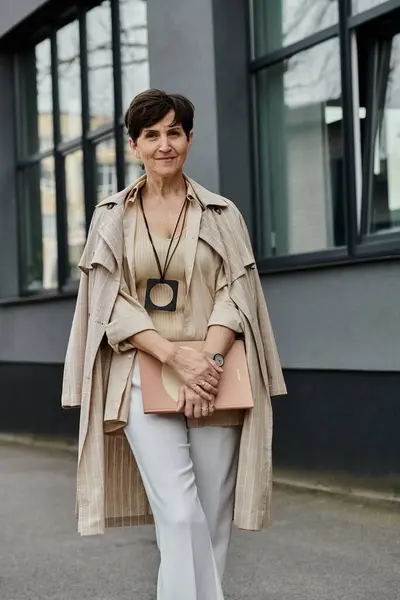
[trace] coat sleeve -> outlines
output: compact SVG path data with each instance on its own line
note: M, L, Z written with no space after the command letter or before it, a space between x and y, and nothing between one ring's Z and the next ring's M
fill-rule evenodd
M81 403L83 376L88 326L88 276L82 272L81 275L76 306L66 353L63 378L61 403L63 408L81 407Z
M223 264L221 260L221 265L217 277L215 298L214 303L213 310L208 323L208 327L214 326L216 325L228 328L239 334L243 332L243 327L241 317L238 308L230 297L228 285Z
M92 268L91 262L91 258L98 239L97 228L99 218L99 214L96 210L92 217L85 246L78 266L81 272L77 300L67 348L64 366L61 403L63 408L81 407L81 401L85 358L88 329L89 313L89 273Z
M106 336L110 345L117 354L134 348L133 344L130 340L131 337L146 330L156 330L151 318L143 306L133 297L130 294L128 286L122 277L120 288L109 322L105 327Z
M254 278L254 286L257 305L257 316L263 342L269 382L269 392L271 396L285 395L287 391L283 375L278 351L268 311L267 306L258 271L254 261L254 268L252 268L250 276ZM243 217L240 214L240 219L246 245L252 256L253 256L250 237Z

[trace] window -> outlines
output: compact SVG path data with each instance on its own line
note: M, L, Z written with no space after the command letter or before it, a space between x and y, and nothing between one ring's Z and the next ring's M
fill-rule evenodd
M57 32L57 45L59 102L60 118L60 135L61 139L66 140L73 139L81 135L82 131L82 108L81 85L80 50L79 31L79 23L75 20Z
M254 43L253 52L255 56L260 56L266 53L301 40L338 22L338 0L273 0L254 0Z
M362 193L363 201L362 206L361 233L366 236L381 235L387 233L400 232L400 34L392 36L378 37L374 40L366 39L364 34L359 36L359 53L365 52L364 59L359 61L360 83L360 123L363 166Z
M342 245L344 241L344 231L341 182L342 178L341 167L343 158L342 147L342 116L339 43L336 38L259 72L257 80L259 104L259 116L258 129L262 180L263 208L270 206L270 211L263 212L262 223L264 232L262 254L268 256L313 252Z
M27 168L21 174L19 183L20 191L20 207L25 219L21 242L24 253L25 280L26 290L32 292L57 288L57 271L58 257L56 219L56 205L54 175L54 159L50 156Z
M96 148L97 187L97 200L100 202L115 191L117 182L117 176L115 162L115 144L113 139L99 143Z
M79 272L77 266L84 247L86 235L83 166L83 151L79 149L66 155L64 164L65 172L66 201L67 205L67 233L68 255L68 264L69 278L76 281L79 277Z
M92 213L97 202L125 187L125 181L140 170L130 153L123 125L123 115L133 95L149 87L149 73L147 43L147 4L145 0L105 0L87 9L82 5L56 30L49 29L37 43L16 56L16 73L18 108L17 129L21 264L21 294L28 294L67 289L79 279L78 265Z
M90 11L87 16L87 36L88 70L89 101L90 113L90 125L93 130L112 119L114 110L113 101L113 85L109 85L113 78L112 45L111 18L111 2L107 0Z
M150 87L149 77L148 60L147 20L146 7L146 2L139 0L120 0L120 24L122 80L123 101L125 106L128 106L132 98L141 91Z
M256 253L266 269L333 262L400 252L400 3L371 0L315 0L280 0L273 4L266 0L252 0L253 61L251 66L254 98L254 140L257 160L255 166L256 197Z

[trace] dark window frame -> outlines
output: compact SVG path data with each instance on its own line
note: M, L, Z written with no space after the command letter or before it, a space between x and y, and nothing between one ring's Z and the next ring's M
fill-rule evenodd
M83 152L83 176L85 223L87 235L96 202L96 180L95 159L96 147L99 142L112 138L115 140L117 187L116 191L125 187L125 177L126 173L123 114L120 23L120 11L119 0L110 0L113 68L113 90L114 112L110 121L94 130L90 128L88 72L88 55L86 29L86 16L89 11L102 3L102 0L86 0L69 8L58 18L53 18L51 23L42 27L14 52L14 62L16 97L20 103L15 112L15 130L17 138L16 175L19 189L22 175L26 168L39 164L43 159L53 156L55 167L58 287L53 289L31 290L27 289L25 262L26 251L23 232L26 226L22 212L21 193L18 193L19 263L19 297L29 299L52 298L76 292L79 281L69 279L67 203L64 160L67 156L79 150ZM51 148L28 155L22 153L21 134L18 120L22 110L23 99L18 91L21 67L19 58L24 51L29 51L45 39L50 39L51 51L51 66L54 142ZM81 86L81 113L82 131L80 136L65 141L61 140L57 56L57 32L72 21L77 21L79 26L79 39Z
M317 268L396 258L400 257L400 233L387 232L378 236L365 235L365 221L367 217L367 205L371 192L366 184L367 174L363 162L361 216L364 234L358 232L355 131L353 87L354 76L358 77L358 73L354 73L352 49L352 36L362 27L373 27L378 22L398 9L400 14L400 0L389 0L377 6L358 14L352 14L352 0L338 0L339 19L338 23L287 46L282 47L250 60L249 69L251 104L252 138L254 162L254 193L253 209L256 215L260 215L262 208L260 170L257 134L257 98L255 81L257 73L274 65L289 59L295 55L336 37L339 38L342 93L343 127L343 151L345 203L345 220L346 244L344 248L340 247L302 254L295 254L262 258L259 251L261 247L262 232L256 224L262 221L254 219L253 239L258 266L261 273L266 273ZM252 22L251 14L248 23Z

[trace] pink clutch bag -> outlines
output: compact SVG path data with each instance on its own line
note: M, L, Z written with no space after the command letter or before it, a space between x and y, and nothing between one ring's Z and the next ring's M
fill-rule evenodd
M181 382L173 369L144 352L138 352L144 413L175 413L178 401ZM216 397L215 406L216 410L247 409L254 406L244 344L242 340L236 340L229 352L225 358L224 371L220 379L218 396ZM205 342L177 342L176 345L201 351Z

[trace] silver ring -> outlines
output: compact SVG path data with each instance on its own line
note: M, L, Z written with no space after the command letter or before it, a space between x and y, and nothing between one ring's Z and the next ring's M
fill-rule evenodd
M209 413L209 408L207 407L201 407L201 412L207 413L208 411Z

